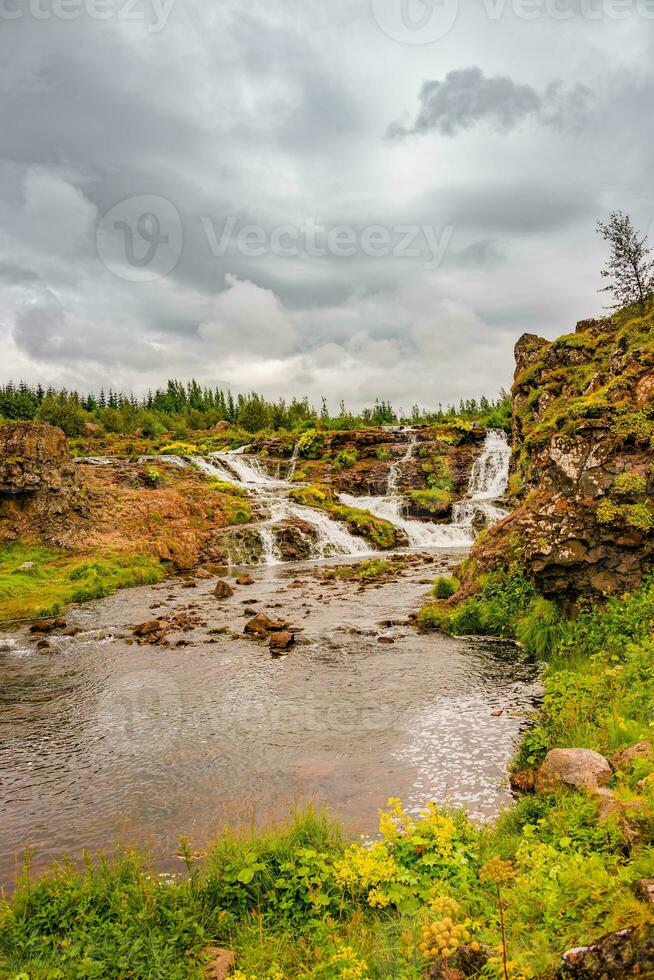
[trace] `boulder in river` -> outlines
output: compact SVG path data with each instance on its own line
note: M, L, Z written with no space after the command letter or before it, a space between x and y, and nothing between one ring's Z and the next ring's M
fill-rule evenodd
M255 580L248 572L246 574L239 576L235 579L236 584L243 586L248 586L254 584Z
M234 590L232 586L223 579L219 579L216 585L213 593L215 597L221 599L230 597L234 595Z
M163 630L164 626L163 622L157 619L153 619L137 625L133 627L132 631L133 635L139 638L146 638L151 637Z
M276 621L272 619L265 613L259 613L246 623L244 630L246 634L259 636L264 638L273 633L284 631L288 627L288 623L284 621Z
M295 642L295 638L293 633L287 630L270 633L269 645L271 650L278 652L289 649Z
M564 786L589 790L606 785L612 777L612 770L606 759L598 753L587 749L566 749L559 748L549 751L536 774L536 790L540 793L554 792Z

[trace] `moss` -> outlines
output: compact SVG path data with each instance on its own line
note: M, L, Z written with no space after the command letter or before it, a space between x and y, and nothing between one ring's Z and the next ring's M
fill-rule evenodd
M599 503L596 513L596 518L599 524L607 525L616 523L619 519L621 511L619 505L608 499L604 499Z
M626 505L622 508L622 514L627 525L646 533L650 532L654 526L654 511L648 504L642 503Z
M444 507L449 506L453 500L453 495L449 490L433 488L425 490L410 491L408 495L410 499L416 506L433 514L437 514L442 513Z
M612 490L616 495L625 497L634 496L639 496L645 493L647 488L647 479L642 475L635 472L625 471L617 476L613 485Z

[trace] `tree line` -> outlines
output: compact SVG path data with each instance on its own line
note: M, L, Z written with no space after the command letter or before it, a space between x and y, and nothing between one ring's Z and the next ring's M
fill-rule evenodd
M188 430L207 430L222 420L251 433L265 430L298 432L317 425L327 428L342 429L393 424L413 424L446 422L458 417L466 420L505 426L510 418L510 402L505 391L495 401L487 398L461 400L457 406L450 404L428 412L415 404L408 414L394 408L390 402L381 400L357 413L350 412L342 401L337 414L332 415L324 397L319 411L310 404L308 398L272 401L255 392L234 395L231 391L200 385L194 378L185 383L171 378L165 386L140 398L111 389L105 392L82 394L74 390L47 388L10 381L0 388L0 420L40 420L59 426L69 436L74 437L83 433L86 424L100 425L105 432L138 433L149 439L168 432L181 439Z

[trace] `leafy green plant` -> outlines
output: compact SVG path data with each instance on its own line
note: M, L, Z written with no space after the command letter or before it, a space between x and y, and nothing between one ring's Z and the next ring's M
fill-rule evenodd
M432 595L437 599L448 599L457 592L460 587L460 583L458 579L454 577L439 576L435 581L432 590Z

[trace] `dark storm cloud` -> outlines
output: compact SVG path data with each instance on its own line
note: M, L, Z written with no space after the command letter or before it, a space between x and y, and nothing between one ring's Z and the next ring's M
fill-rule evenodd
M550 83L541 94L531 86L517 83L508 76L487 77L478 66L448 72L443 81L431 80L424 82L419 93L420 110L414 123L409 129L398 123L391 124L387 135L394 137L423 133L433 130L447 136L452 136L486 121L501 131L508 132L529 118L548 126L562 126L579 120L586 111L591 92L580 84L567 93L559 81Z
M173 372L281 393L356 399L390 395L410 403L492 391L510 379L512 338L528 323L558 333L572 314L593 313L599 255L593 223L613 205L633 210L637 222L651 222L648 190L652 161L652 79L648 43L638 23L621 25L620 43L585 23L492 23L474 11L440 42L417 49L390 39L374 21L367 1L251 0L212 5L176 0L164 29L112 19L1 21L0 54L0 335L6 371L51 381L148 387ZM202 221L210 220L219 234L229 218L272 232L281 225L299 226L308 218L328 227L346 223L360 235L367 226L428 225L439 235L449 227L452 236L437 269L427 269L422 258L372 257L358 247L353 255L248 256L232 244L216 255ZM184 236L179 258L163 279L135 283L98 257L95 232L103 214L125 199L144 194L161 196L178 211ZM449 134L459 139L380 140L389 120L410 106L424 78L420 106L403 132ZM556 53L565 80L552 84L552 52ZM614 146L627 147L616 171ZM493 30L493 63L489 62L489 29Z

